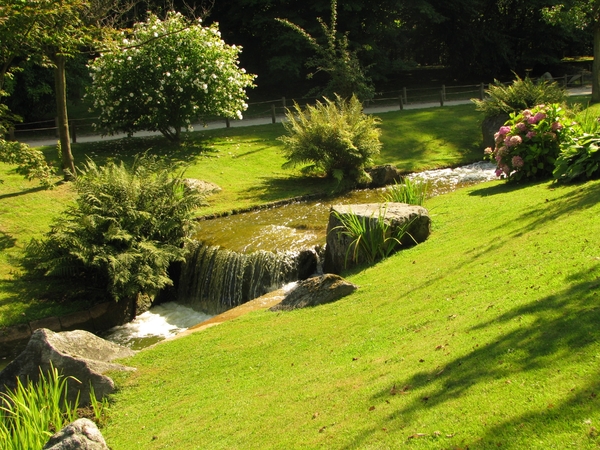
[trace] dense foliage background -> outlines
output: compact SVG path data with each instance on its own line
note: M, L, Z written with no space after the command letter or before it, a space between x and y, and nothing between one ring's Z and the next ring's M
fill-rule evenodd
M566 57L592 54L594 21L550 20L544 12L556 6L555 0L346 0L337 4L337 32L348 37L350 50L354 52L379 92L392 85L405 87L413 75L421 84L433 77L442 82L450 83L491 81L495 78L511 80L513 71L523 77L526 73L538 76L549 70L554 76L591 68L591 63L569 68L556 66ZM318 18L328 23L331 16L331 0L202 0L192 8L182 0L165 1L150 0L144 5L138 5L125 14L125 25L132 26L134 22L146 20L149 10L163 17L167 10L174 9L188 16L202 17L205 25L217 23L226 44L241 46L240 66L257 75L257 89L249 93L252 101L284 95L294 97L306 95L313 87L327 83L326 73L318 73L310 80L306 80L310 69L305 64L314 54L314 50L304 38L276 19L284 19L301 27L324 44L324 38ZM12 111L31 121L54 110L51 71L28 63L4 88L13 95L4 99ZM81 58L69 60L68 77L70 102L75 103L81 98L82 86L89 82L85 66L87 59L97 55L84 53ZM443 71L415 76L412 70L443 66ZM592 7L596 2L579 1L570 3Z

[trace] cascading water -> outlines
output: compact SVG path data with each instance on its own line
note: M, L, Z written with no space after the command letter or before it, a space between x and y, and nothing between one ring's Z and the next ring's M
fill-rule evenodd
M308 277L316 270L317 253L314 249L324 245L326 238L326 230L331 204L371 203L379 201L386 188L354 191L327 201L294 202L286 205L203 221L198 224L196 235L197 242L190 246L190 255L183 266L179 280L178 301L200 311L217 314L271 291L289 282ZM490 163L477 163L459 168L428 171L410 176L430 181L434 195L495 178L495 166Z
M316 270L317 256L315 250L275 252L261 250L250 253L241 253L215 246L206 245L196 240L188 246L189 255L182 267L178 289L178 302L188 305L194 309L211 314L218 314L267 293L288 283L306 277Z

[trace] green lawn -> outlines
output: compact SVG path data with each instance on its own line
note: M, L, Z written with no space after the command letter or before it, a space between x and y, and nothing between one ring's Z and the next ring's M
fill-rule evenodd
M138 367L136 373L114 376L120 389L112 400L108 425L101 430L113 450L156 449L308 448L361 449L490 449L598 448L600 444L600 236L597 232L600 209L600 180L574 185L485 183L431 199L426 204L433 218L433 233L427 241L375 265L344 274L361 289L336 303L287 313L254 312L227 323L143 351L125 363ZM75 147L75 159L132 158L134 153L146 150L190 163L188 175L219 183L225 191L209 198L211 205L198 213L227 211L303 193L329 191L334 187L322 180L301 178L296 171L282 171L278 140L281 125L198 133L183 147L166 147L160 139L129 140ZM0 166L0 228L3 250L0 256L0 326L74 306L38 296L43 286L24 283L18 275L18 259L27 240L46 231L52 218L73 196L66 184L47 193L13 175L7 166ZM454 165L479 159L479 115L469 106L381 114L384 146L379 163L389 162L408 170Z
M598 448L600 424L600 236L597 232L600 209L600 181L566 187L545 183L515 186L493 181L432 199L428 203L434 222L433 235L424 243L373 266L346 276L361 287L357 292L333 304L287 313L256 312L224 324L145 351L125 363L138 367L137 373L119 379L120 391L113 399L110 424L102 431L112 449L334 448L339 449L537 448Z

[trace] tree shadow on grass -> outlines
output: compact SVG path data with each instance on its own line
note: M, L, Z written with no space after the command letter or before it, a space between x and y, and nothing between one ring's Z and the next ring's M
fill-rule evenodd
M321 196L326 197L334 194L337 183L331 180L323 178L294 176L284 178L266 177L260 178L256 184L248 188L240 193L240 198L245 199L252 199L261 202L269 202L309 195Z
M9 248L11 248L15 246L17 240L11 235L4 232L0 231L0 251L5 250Z
M145 153L163 158L170 163L193 163L198 157L210 155L216 151L210 147L210 140L201 136L178 143L171 142L160 136L128 138L106 141L102 141L73 145L73 152L75 160L79 166L88 158L92 159L97 165L103 165L110 161L122 161L130 165L138 155Z
M9 198L13 198L38 192L45 190L47 189L43 186L37 186L31 188L18 191L14 192L12 192L0 195L0 200L8 199Z
M404 404L386 417L386 422L373 427L357 437L349 448L359 448L364 443L369 441L371 435L399 417L405 424L416 423L420 413L424 408L428 410L463 397L475 388L499 379L509 379L525 372L542 370L577 361L588 347L596 344L600 338L600 280L581 281L556 294L530 302L491 320L472 327L470 332L512 323L526 316L531 323L527 326L512 326L510 331L488 343L475 346L471 352L458 357L432 370L417 371L409 378L397 380L394 385L398 387L408 386ZM573 410L572 405L596 397L590 393L600 393L600 384L596 375L585 376L591 380L586 388L567 393L552 406L552 416L564 420L576 420L583 422L589 409L584 408L580 411ZM531 420L539 433L543 433L548 420L547 414L535 412L511 418L498 426L507 435L522 433L514 429L524 420ZM391 399L390 386L372 396L372 402L384 402ZM573 279L589 279L589 274L581 274ZM486 436L491 439L495 435L491 429ZM418 395L411 392L420 390Z

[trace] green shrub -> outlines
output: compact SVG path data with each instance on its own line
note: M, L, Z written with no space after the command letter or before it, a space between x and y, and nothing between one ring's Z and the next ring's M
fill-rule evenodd
M570 182L577 179L584 178L590 179L600 176L600 131L593 134L585 133L578 136L574 136L561 145L561 152L557 159L553 175L557 180Z
M172 262L183 259L183 245L193 226L193 211L202 204L202 197L196 192L187 192L180 174L174 174L174 168L162 163L154 158L143 157L136 159L130 171L123 164L109 163L101 168L89 160L73 185L78 195L74 205L70 207L56 220L51 229L41 241L33 240L26 249L26 265L48 276L70 277L74 280L84 280L87 287L104 290L115 300L132 298L138 294L154 295L157 291L172 283L167 274L167 269Z
M16 172L29 180L38 179L41 185L46 188L52 187L53 183L52 177L54 173L52 169L46 162L44 155L41 151L34 149L23 143L8 141L4 140L4 135L8 132L8 128L19 118L10 112L5 104L0 104L0 162L16 166Z
M555 82L541 81L536 83L528 77L522 79L518 77L512 84L506 85L496 80L491 84L486 92L488 97L483 100L473 99L477 110L482 112L486 118L493 117L498 115L515 113L539 105L556 103L561 105L565 103L568 95L567 91L562 86Z
M409 204L422 206L429 193L431 187L429 182L422 180L412 180L409 178L404 178L401 183L397 183L385 191L381 196L382 201L387 202L405 203Z
M363 170L373 164L373 157L379 153L382 144L379 139L380 131L377 126L380 122L378 118L364 114L359 100L354 95L347 101L336 95L335 101L325 98L323 103L317 102L315 106L309 106L304 110L296 103L294 109L287 112L287 121L284 126L288 134L279 138L284 144L284 154L287 160L283 167L292 167L309 164L302 169L304 173L319 174L333 177L339 181L346 177L358 182L370 181L370 176Z
M526 109L518 114L512 113L509 120L499 130L495 135L495 148L489 147L485 149L486 156L497 163L496 175L516 180L526 178L542 178L552 176L556 159L560 152L561 143L567 139L572 132L572 128L565 125L565 111L557 104L547 106L541 105L531 109Z

